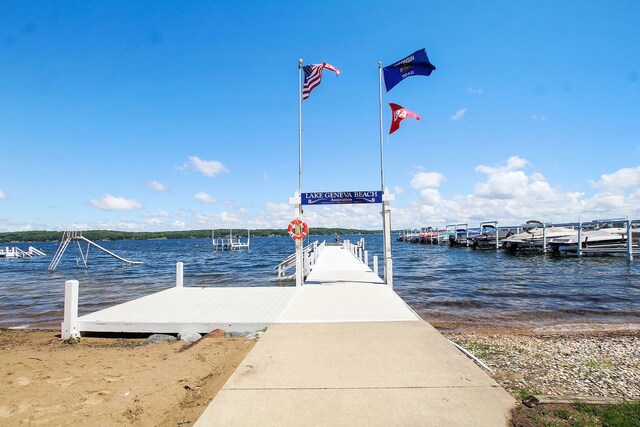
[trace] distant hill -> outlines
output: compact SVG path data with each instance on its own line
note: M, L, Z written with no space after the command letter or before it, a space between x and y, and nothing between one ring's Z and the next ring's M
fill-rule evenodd
M107 230L88 230L82 232L83 236L91 240L141 240L164 239L177 239L210 238L212 230L161 231L159 232L127 232ZM61 239L62 235L62 231L39 231L29 231L7 232L0 233L0 242L4 243L11 242L28 242L57 241ZM310 235L340 235L355 234L381 234L382 230L365 230L338 228L310 228ZM288 234L286 229L258 229L254 230L250 230L252 237L287 236ZM247 233L247 229L233 229L232 232L234 236L246 237ZM228 235L230 229L216 229L214 234L218 237L222 237Z

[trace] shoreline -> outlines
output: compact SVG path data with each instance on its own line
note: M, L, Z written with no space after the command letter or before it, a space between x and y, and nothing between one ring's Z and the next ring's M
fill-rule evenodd
M77 343L61 341L59 329L0 329L0 348L3 352L3 363L0 368L3 386L0 390L0 419L3 425L18 425L26 422L70 425L85 424L90 419L98 424L123 423L135 425L190 425L197 419L254 345L244 337L227 337L211 334L193 346L185 349L185 343L176 341L144 345L145 339L94 335L81 338ZM640 323L603 323L509 325L457 320L431 320L431 324L446 337L472 353L492 369L488 374L518 401L531 394L569 395L619 397L631 400L640 399Z

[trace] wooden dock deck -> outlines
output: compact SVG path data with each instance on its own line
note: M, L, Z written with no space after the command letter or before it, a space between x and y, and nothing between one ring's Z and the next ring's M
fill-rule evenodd
M78 317L78 332L153 333L181 333L192 332L207 333L218 328L234 333L250 333L275 323L362 322L395 321L416 321L420 319L408 305L367 266L349 251L341 246L327 246L322 251L304 285L299 287L175 287L89 314Z

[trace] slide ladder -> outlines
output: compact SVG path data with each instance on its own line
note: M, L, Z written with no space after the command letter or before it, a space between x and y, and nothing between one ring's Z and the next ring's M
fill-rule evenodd
M70 231L64 231L61 241L52 259L48 268L49 271L54 271L56 268L59 262L70 242L72 238Z

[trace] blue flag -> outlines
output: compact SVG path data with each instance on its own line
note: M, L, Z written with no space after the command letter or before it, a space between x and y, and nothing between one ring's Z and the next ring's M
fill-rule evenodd
M387 92L391 90L396 85L406 78L411 76L420 75L429 76L436 67L430 63L425 48L417 51L405 58L389 66L383 68L383 75Z

